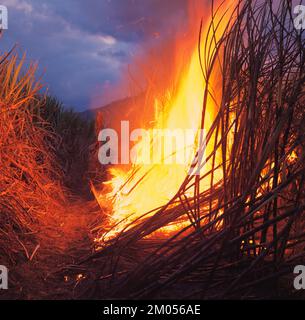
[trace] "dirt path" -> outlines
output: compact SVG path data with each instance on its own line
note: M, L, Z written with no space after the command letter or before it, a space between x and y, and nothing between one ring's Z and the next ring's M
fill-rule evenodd
M72 198L67 205L63 213L54 211L51 217L46 217L46 223L37 234L37 243L29 249L25 249L25 257L22 258L23 263L19 263L16 267L10 269L9 278L11 282L10 287L5 298L22 299L50 299L73 298L73 289L83 275L76 270L74 274L65 275L65 267L77 264L78 261L92 252L93 241L93 237L90 231L94 225L100 213L95 201L90 202L77 198Z

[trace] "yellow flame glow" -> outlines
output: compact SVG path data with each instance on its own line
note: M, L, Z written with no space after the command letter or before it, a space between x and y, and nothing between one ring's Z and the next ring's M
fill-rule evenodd
M112 214L109 221L110 225L114 225L123 220L125 221L119 224L115 227L106 235L106 239L112 238L130 223L144 214L164 205L176 194L187 175L191 164L191 160L184 165L178 164L150 164L148 165L142 164L135 165L127 172L121 171L114 167L110 169L113 179L107 183L111 186L112 191L106 195L107 199L112 199ZM167 88L164 91L167 96L166 103L161 104L161 101L155 99L155 109L157 111L153 129L194 129L195 133L201 126L202 113L204 93L206 84L201 70L198 49L194 43L194 49L189 61L183 71L180 70L180 79L176 90L172 91ZM207 132L215 119L218 109L215 101L211 97L208 98L204 125L205 132ZM217 81L220 77L219 73L211 77L209 85L215 90L218 90L217 95L219 102L221 95L221 89L217 88ZM228 20L224 19L214 35L215 39L219 39L223 32ZM214 148L215 138L212 138L206 146L206 154L210 154ZM208 172L213 165L209 160L202 169L201 174ZM163 232L180 229L184 223L175 225L171 225ZM142 159L144 147L139 142L137 158ZM214 182L219 181L222 177L221 169L214 173ZM210 182L210 178L201 180L201 189L206 188ZM104 195L94 192L98 201L103 202ZM194 133L193 140L193 144L194 150L199 146ZM216 160L216 165L220 163L221 156L217 153ZM207 24L203 30L203 35L207 33L209 22ZM212 43L211 50L215 49ZM206 60L204 56L202 60Z

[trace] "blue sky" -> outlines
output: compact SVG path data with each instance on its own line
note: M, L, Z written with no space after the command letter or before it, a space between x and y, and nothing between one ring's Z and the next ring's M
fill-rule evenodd
M186 0L167 1L159 0L19 0L2 0L1 4L7 6L9 14L8 27L1 39L1 52L8 50L16 43L20 53L26 52L28 61L37 61L39 65L38 75L42 75L43 81L50 93L56 96L67 106L73 107L77 110L83 110L93 106L93 100L95 108L108 102L103 92L110 86L117 82L124 67L131 61L133 56L147 44L157 42L164 36L175 31L181 20L186 16Z

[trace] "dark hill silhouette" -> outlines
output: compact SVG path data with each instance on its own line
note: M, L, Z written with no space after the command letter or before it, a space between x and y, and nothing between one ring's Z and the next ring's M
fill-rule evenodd
M130 121L130 129L140 127L138 128L147 127L148 123L153 119L153 115L152 108L148 109L147 107L149 104L145 103L145 95L138 95L140 96L126 98L112 102L104 106L94 109L84 111L84 112L79 113L83 119L92 120L96 119L99 126L110 128L119 129L121 121L128 120Z

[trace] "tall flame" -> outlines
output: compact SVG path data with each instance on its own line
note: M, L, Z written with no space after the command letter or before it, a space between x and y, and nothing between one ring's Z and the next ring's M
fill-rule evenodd
M146 149L144 145L145 140L137 144L137 155L138 163L126 171L114 167L110 169L113 178L105 184L110 184L111 192L105 196L112 201L112 214L109 218L109 225L115 226L106 235L107 240L121 231L130 223L144 214L164 205L176 194L188 174L192 159L184 164L141 164L141 160L145 156ZM193 129L192 146L181 146L185 148L193 147L194 151L198 148L198 131L201 127L204 92L206 85L200 63L198 45L198 39L194 38L192 46L192 51L186 63L185 56L178 55L177 66L184 64L183 68L177 67L176 73L178 79L175 89L163 88L162 96L167 99L154 98L155 121L151 129ZM215 119L218 109L218 103L221 98L221 89L219 85L221 78L220 72L214 72L209 81L209 87L216 92L216 101L209 97L207 102L203 129L207 132ZM203 39L200 43L204 43L207 37L211 44L211 53L215 48L215 42L220 39L229 20L230 15L228 13L222 20L217 30L212 33L216 41L212 40L209 30L210 22L208 18L202 30ZM215 139L211 138L206 147L206 154L210 154L214 148ZM200 173L201 175L206 173L212 168L212 159L205 164ZM99 203L103 203L105 195L93 190ZM164 229L164 233L180 228L182 224L177 224ZM201 181L200 187L204 189L209 185L210 181L207 177ZM223 12L232 7L233 1L229 1L221 7ZM222 177L221 170L214 172L214 180L219 181ZM184 43L179 40L175 50L182 50ZM216 154L216 167L220 162L220 154ZM198 22L192 32L198 34ZM155 95L160 98L160 91ZM208 58L203 56L202 62Z

